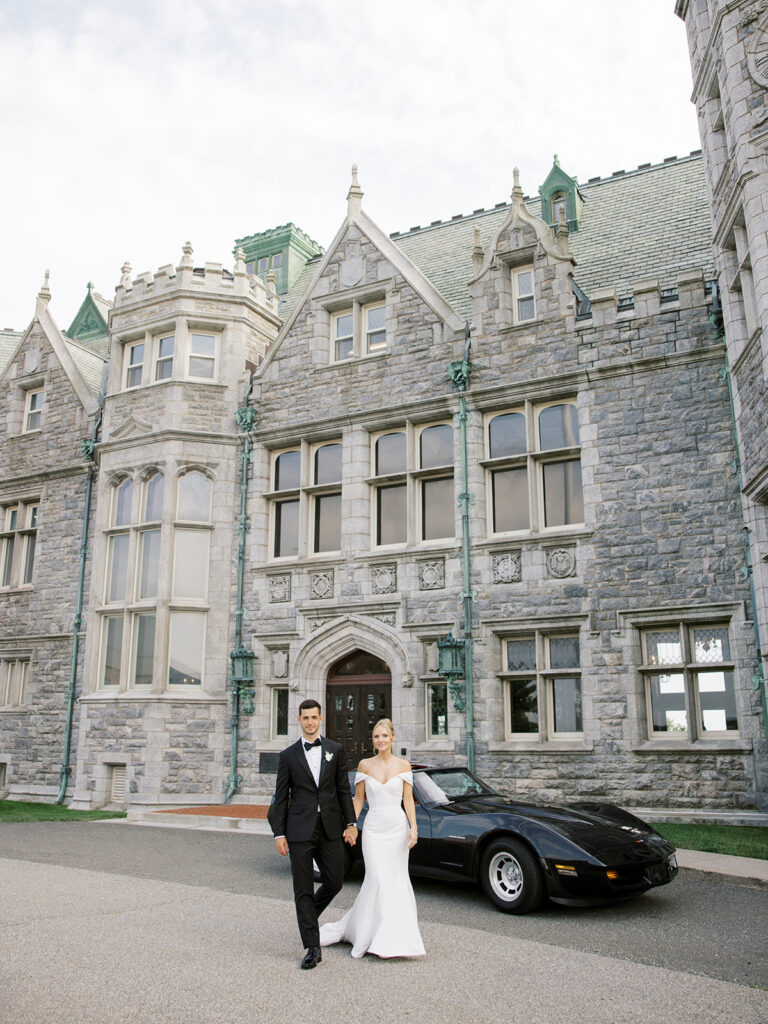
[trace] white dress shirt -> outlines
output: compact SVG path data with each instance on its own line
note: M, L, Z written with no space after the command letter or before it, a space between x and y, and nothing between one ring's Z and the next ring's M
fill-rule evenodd
M305 740L302 735L302 747L311 773L317 786L319 787L320 774L322 761L322 745L311 747L308 751L304 746ZM318 735L317 740L321 739Z

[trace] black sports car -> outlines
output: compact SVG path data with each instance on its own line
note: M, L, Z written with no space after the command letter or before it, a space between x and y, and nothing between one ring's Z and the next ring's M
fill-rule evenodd
M410 852L410 874L437 878L478 881L493 904L503 912L521 914L537 909L545 897L563 905L587 905L636 896L651 888L671 882L678 870L674 847L645 822L614 805L582 802L559 806L523 803L496 793L463 767L445 768L413 768L419 842ZM360 840L351 851L352 861L363 857ZM365 807L358 822L364 828Z

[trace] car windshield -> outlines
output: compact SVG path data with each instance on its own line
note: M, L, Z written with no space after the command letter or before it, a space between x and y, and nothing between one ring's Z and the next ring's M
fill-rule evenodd
M484 794L492 794L492 790L479 781L468 771L464 769L453 769L437 771L420 771L414 774L414 788L420 801L424 803L445 804L462 797Z

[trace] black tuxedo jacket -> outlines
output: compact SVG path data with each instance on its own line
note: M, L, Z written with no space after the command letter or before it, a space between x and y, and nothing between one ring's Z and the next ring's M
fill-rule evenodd
M347 825L356 821L342 744L323 737L319 785L316 785L304 752L301 739L280 753L273 809L273 831L275 836L285 836L289 843L307 841L312 837L319 808L324 834L330 839L339 839Z

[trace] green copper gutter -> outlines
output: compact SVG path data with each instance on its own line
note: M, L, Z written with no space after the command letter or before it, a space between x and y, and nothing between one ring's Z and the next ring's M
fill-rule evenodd
M100 405L91 438L81 441L81 451L88 464L82 528L76 608L72 632L73 638L65 729L65 744L60 773L59 792L55 804L62 804L64 800L69 776L71 772L70 761L79 650L79 643L82 620L85 572L88 550L87 546L92 498L93 483L95 476L95 448L102 414Z
M255 408L248 404L253 388L253 376L235 416L235 421L242 431L242 439L240 483L240 512L238 524L237 605L235 611L235 649L230 656L232 664L231 699L231 747L230 768L225 803L229 803L235 793L239 791L243 778L238 772L239 727L241 708L247 714L252 714L254 709L253 700L255 693L252 687L253 673L253 653L246 650L243 645L244 587L244 574L247 533L250 527L247 509L249 468L252 461L252 442L250 433L256 425L257 415Z
M452 362L449 367L449 376L459 395L459 424L461 455L462 490L459 496L462 516L462 550L463 590L462 597L464 613L463 633L465 689L464 693L467 752L467 764L470 771L475 771L475 741L473 679L473 645L472 606L475 596L471 588L471 563L470 548L469 507L474 497L469 493L468 472L467 439L466 427L468 416L464 394L469 385L471 370L470 349L471 345L470 330L467 325L465 347L463 360Z

